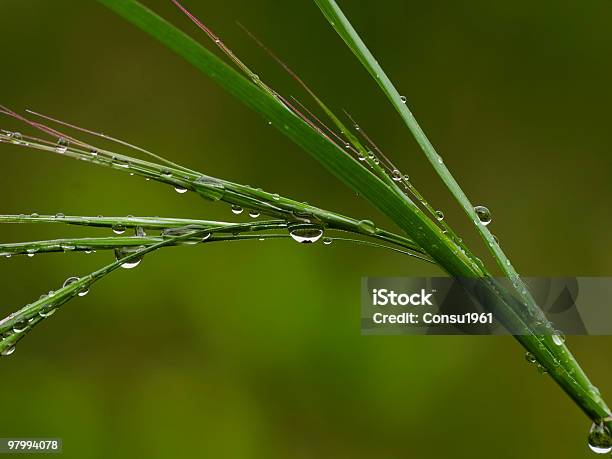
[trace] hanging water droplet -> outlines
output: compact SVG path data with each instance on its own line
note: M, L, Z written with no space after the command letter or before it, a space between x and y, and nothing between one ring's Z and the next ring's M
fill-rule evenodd
M435 213L436 218L438 221L442 221L444 218L444 213L442 211L438 210Z
M602 422L593 423L589 433L588 441L588 445L591 450L597 454L606 454L612 451L612 435L608 427Z
M30 328L30 326L27 321L28 320L23 320L13 325L12 329L14 333L22 333L26 331Z
M27 249L26 252L28 257L33 257L36 253L39 250L36 248L29 248L31 249Z
M39 316L43 318L46 318L52 315L56 312L56 309L51 306L51 305L38 312Z
M537 360L534 355L529 352L528 351L525 355L525 358L528 363L532 363L532 364L537 362Z
M89 288L88 286L84 286L78 293L77 295L80 297L82 297L86 296L89 292Z
M94 148L91 148L89 152L91 156L95 157L98 156L98 150Z
M125 269L131 269L138 266L142 262L142 257L138 257L133 259L132 259L121 264L121 267ZM115 252L115 259L118 261L124 258L130 254L129 250L125 249L115 249L114 254ZM131 250L141 250L139 248Z
M486 226L490 223L492 219L491 214L488 208L483 206L475 206L474 209L482 225Z
M56 149L55 147L56 152L63 154L67 151L69 145L69 141L66 139L62 137L60 137L57 142Z
M163 175L165 177L170 177L172 176L172 172L168 169L162 169L161 171L161 175Z
M552 340L554 344L559 346L563 345L565 341L565 337L562 332L558 331L556 331L555 334L552 335Z
M242 213L243 212L243 208L237 205L232 205L231 208L232 213L237 215Z
M88 254L90 254L94 251L90 249L87 249L83 251L85 252L83 253Z
M115 234L119 235L123 234L126 230L126 227L122 225L117 224L112 226L112 230Z
M398 182L402 180L402 174L399 170L395 169L392 173L392 178L393 180Z
M408 99L404 96L400 96L400 101L405 104L406 104L407 100Z
M249 216L252 218L256 218L260 216L260 212L259 212L255 210L251 210L250 212L249 210Z
M14 352L16 348L14 345L4 349L0 352L0 355L4 356L8 356L14 353Z
M317 225L295 223L288 225L289 233L292 239L300 243L315 243L322 237L323 233L323 229Z
M324 243L322 244L328 245L332 244L332 239L327 237L325 238L324 238L322 242Z
M123 168L128 168L129 166L129 162L125 160L117 158L113 156L112 161L112 163L116 166Z
M186 193L188 191L187 188L182 187L177 185L176 187L175 185L175 191L180 194Z
M358 156L358 160L360 161L364 161L366 160L366 156L362 155L364 154L359 153Z

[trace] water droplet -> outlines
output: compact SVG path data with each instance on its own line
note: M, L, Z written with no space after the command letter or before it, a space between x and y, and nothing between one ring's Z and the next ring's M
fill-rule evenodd
M168 169L162 169L161 171L161 175L163 175L165 177L170 177L172 176L172 172Z
M119 235L123 234L126 230L126 227L122 225L114 225L112 226L112 230L115 234Z
M534 355L529 352L528 351L525 355L525 358L528 363L532 363L532 364L537 362L537 360Z
M315 243L322 237L323 233L323 229L319 226L308 224L302 224L299 223L295 224L290 224L288 227L291 238L300 243Z
M60 137L57 142L56 149L55 147L56 152L60 153L61 154L65 153L67 150L69 145L69 141L66 139L62 137Z
M79 280L79 278L74 276L65 280L64 284L63 282L63 287L66 287Z
M249 210L249 216L252 218L256 218L260 216L260 212L259 212L255 210L251 210L250 212Z
M146 232L143 227L139 226L138 226L136 227L135 228L135 235L138 237L145 237L147 236Z
M565 336L560 331L556 331L555 334L552 335L552 340L554 344L560 346L564 344L565 340Z
M30 326L27 321L28 320L22 320L14 325L12 328L14 333L22 333L26 331L30 328Z
M371 151L369 151L368 154L368 158L372 160L376 157L375 156L373 152Z
M442 211L438 210L435 213L436 218L438 221L442 221L444 218L444 213Z
M89 292L89 288L88 286L84 286L78 293L77 295L80 297L82 297L86 296Z
M39 216L39 214L34 212L35 213L31 213L30 216L30 217L34 218L38 218Z
M350 143L346 143L345 145L345 149L347 149L347 150L351 148L351 147Z
M486 226L490 223L492 219L491 214L488 208L483 206L475 206L474 209L482 225Z
M36 253L39 250L36 248L31 248L26 250L28 258L29 257L33 257Z
M272 197L273 199L278 201L279 199L280 201L280 197L278 193L277 195L276 193L272 195Z
M180 194L186 193L188 191L187 188L185 188L181 186L175 186L175 191Z
M0 353L0 355L4 356L8 356L14 353L14 352L16 348L14 345L12 346L2 350Z
M398 182L402 180L402 174L399 170L395 169L392 173L392 178L393 180Z
M360 161L364 161L366 160L366 156L362 155L364 154L359 153L358 156L358 160Z
M439 164L443 164L443 158L439 155L438 154L437 159Z
M55 218L60 219L65 218L65 215L63 213L59 212L55 215Z
M232 213L237 215L242 213L243 212L243 208L237 205L232 205L231 208Z
M121 267L125 269L131 269L136 267L142 262L142 257L138 257L125 262L121 264ZM130 252L124 248L125 249L115 249L115 259L118 261L127 256L130 255ZM131 250L141 250L139 248Z
M39 316L43 318L46 318L52 315L56 312L56 309L51 305L46 308L38 312Z
M91 148L89 152L91 156L95 156L94 157L98 156L98 150L94 148Z
M324 238L322 242L324 243L322 244L328 245L332 244L332 240L333 239L325 237L327 238Z
M73 251L77 248L76 247L75 245L67 244L61 244L60 246L63 251L66 252Z
M408 176L407 174L403 176L403 180L407 182L410 180L409 174Z
M116 166L123 168L128 168L129 166L129 162L125 160L116 158L117 157L113 157L112 159L112 163Z
M612 435L609 429L602 421L598 423L593 423L589 433L588 441L588 445L591 450L597 454L606 454L612 451Z
M15 144L23 144L23 138L22 134L18 132L14 132L10 137L11 137L11 142Z
M400 101L405 104L406 104L407 100L408 99L404 96L400 96Z
M376 232L376 227L374 223L370 220L363 220L359 221L358 226L360 230L369 234L375 234Z

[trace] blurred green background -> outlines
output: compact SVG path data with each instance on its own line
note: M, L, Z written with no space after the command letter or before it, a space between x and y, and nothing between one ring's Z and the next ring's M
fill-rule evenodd
M149 257L135 270L117 272L71 303L23 341L11 357L2 360L0 436L48 436L64 438L64 458L103 458L238 457L242 458L593 457L585 444L590 422L550 379L525 362L522 349L509 337L361 337L359 327L360 276L438 275L438 269L394 253L342 244L301 246L286 240L166 249ZM612 3L605 1L379 1L344 1L340 4L405 96L419 120L474 203L487 205L493 212L492 230L524 275L612 275L609 199L612 192L610 122L612 63ZM208 174L256 186L393 228L389 222L265 122L162 46L93 1L2 0L0 36L2 46L1 103L17 110L29 108L125 139ZM239 20L269 45L335 109L347 108L471 244L482 250L467 221L432 172L404 126L310 0L185 1L186 6L217 32L271 87L309 102L305 95L235 24ZM51 213L190 217L227 220L235 218L225 205L207 202L191 194L179 195L168 187L52 155L2 146L2 213ZM0 260L4 315L58 286L70 275L83 275L110 261L112 255L54 254ZM611 338L573 336L567 340L587 372L609 401L612 397ZM55 227L1 226L1 241L23 241L68 235L107 235L107 231ZM144 2L193 35L206 40L167 0L148 0ZM1 128L18 129L11 120L2 119Z

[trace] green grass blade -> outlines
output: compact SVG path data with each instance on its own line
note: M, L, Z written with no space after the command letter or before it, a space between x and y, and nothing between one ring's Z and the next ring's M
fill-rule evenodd
M454 243L442 233L438 226L413 204L408 202L372 173L363 167L354 159L328 140L291 112L280 101L239 73L197 42L175 27L135 0L98 0L103 4L154 37L208 76L234 96L268 120L278 129L315 158L327 169L392 219L421 247L428 247L427 253L450 272L468 277L482 275L482 270L477 266L464 254L457 251Z
M329 22L369 73L389 100L413 135L433 167L474 224L500 268L511 281L518 296L533 315L540 315L541 311L526 286L497 242L486 226L482 224L473 206L446 166L443 160L427 137L406 103L406 99L400 94L339 7L334 0L314 0ZM586 391L591 394L593 386L566 346L555 346L551 336L541 336L547 346L564 365L572 369L571 376ZM601 412L610 412L605 403L601 402Z

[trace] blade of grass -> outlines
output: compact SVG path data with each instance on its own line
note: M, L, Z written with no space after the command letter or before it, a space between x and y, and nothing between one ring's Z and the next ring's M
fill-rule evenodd
M475 265L467 255L458 250L452 241L441 232L440 228L411 203L406 200L369 171L361 167L357 161L347 155L340 154L339 148L290 111L276 98L248 80L182 32L134 0L98 0L103 4L151 35L203 72L248 106L261 114L282 132L303 148L351 188L358 192L392 219L423 248L450 274L456 277L481 277L489 275L483 266ZM582 372L574 361L563 360L554 372L559 374L555 379L578 404L593 418L609 412L605 405L589 396L585 388L577 384L572 374ZM496 284L487 285L489 307L494 307L498 302L502 307L499 311L502 322L526 327L525 321L514 308L511 300ZM556 359L550 348L550 344L531 332L517 338L546 368L553 367Z
M389 100L413 135L436 172L467 214L486 244L500 268L511 281L516 292L533 317L538 319L546 321L528 289L487 227L483 225L474 207L448 169L420 126L406 103L405 97L400 94L339 7L334 0L314 0L317 5L339 35L369 73ZM541 337L553 354L569 368L571 377L589 393L596 395L596 391L588 378L569 350L565 345L558 346L552 340L552 336ZM611 410L600 400L601 409L608 417Z

